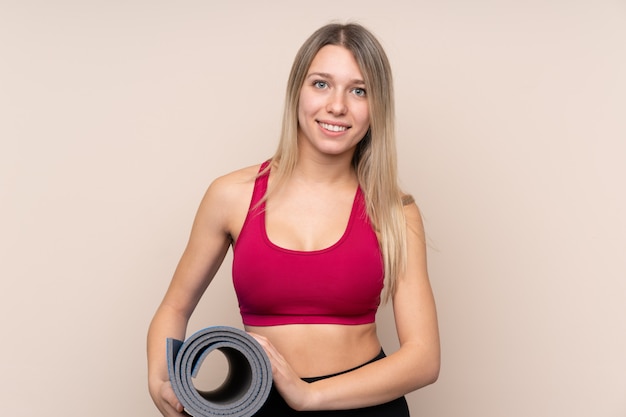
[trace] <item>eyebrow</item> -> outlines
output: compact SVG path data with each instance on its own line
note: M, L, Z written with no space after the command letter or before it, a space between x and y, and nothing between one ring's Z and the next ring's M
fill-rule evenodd
M331 74L322 72L314 72L307 74L306 78L310 78L311 77L316 76L329 79L333 79L333 77ZM349 82L352 84L356 84L365 86L365 82L363 80L359 79L354 79Z

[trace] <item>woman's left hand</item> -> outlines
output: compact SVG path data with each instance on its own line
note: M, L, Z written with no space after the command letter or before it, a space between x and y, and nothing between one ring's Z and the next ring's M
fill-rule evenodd
M309 409L311 404L313 403L314 393L313 387L298 376L289 364L266 337L253 333L248 333L259 342L265 351L269 358L272 366L273 382L275 386L288 405L295 410L302 411Z

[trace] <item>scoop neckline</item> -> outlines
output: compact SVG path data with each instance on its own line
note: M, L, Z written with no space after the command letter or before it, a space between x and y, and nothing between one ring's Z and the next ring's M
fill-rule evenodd
M260 222L261 232L263 239L267 245L276 250L288 253L302 255L312 255L319 254L331 251L342 244L347 238L353 225L356 214L357 200L361 192L360 186L357 186L353 199L349 217L347 224L342 234L337 241L324 248L312 250L309 251L292 249L283 247L272 242L267 233L266 222L266 207L265 202L262 204L261 213L262 218Z

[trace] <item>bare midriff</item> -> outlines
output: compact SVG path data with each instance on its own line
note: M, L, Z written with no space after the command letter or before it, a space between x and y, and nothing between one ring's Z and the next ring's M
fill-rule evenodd
M312 377L328 375L344 371L361 365L372 359L380 352L381 346L377 336L375 323L357 325L317 324L295 324L272 326L245 326L246 330L266 337L284 357L300 377Z

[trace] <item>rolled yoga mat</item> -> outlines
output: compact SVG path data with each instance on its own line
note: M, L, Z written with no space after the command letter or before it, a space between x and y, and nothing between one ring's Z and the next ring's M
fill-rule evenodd
M167 338L167 356L169 377L176 396L189 414L195 417L213 417L218 416L249 417L259 410L268 397L272 384L272 375L270 361L260 344L244 331L229 326L213 326L196 332L183 342L172 338ZM204 359L214 350L218 350L226 357L228 365L228 374L224 382L213 391L202 391L195 388L192 380L198 373Z

